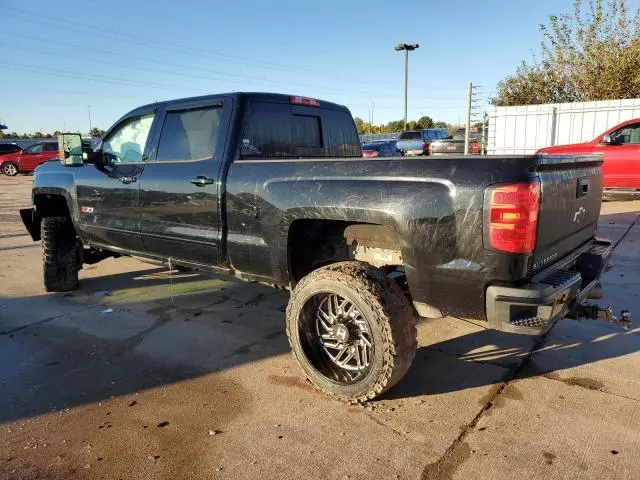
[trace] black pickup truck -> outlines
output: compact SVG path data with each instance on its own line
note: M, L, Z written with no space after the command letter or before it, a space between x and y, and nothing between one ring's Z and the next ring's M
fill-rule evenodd
M487 328L538 335L583 302L597 281L611 251L610 242L595 238L602 189L601 156L450 157L428 162L408 157L363 159L352 117L346 107L305 97L250 93L234 93L160 102L138 108L119 119L92 150L83 149L79 135L67 134L60 136L60 159L39 166L33 178L33 207L20 212L33 240L42 240L45 290L64 291L78 288L78 269L111 255L135 255L174 265L274 284L292 291L286 314L286 329L293 352L308 378L320 389L346 401L363 401L376 397L400 380L408 369L416 351L415 318L451 315L486 321Z

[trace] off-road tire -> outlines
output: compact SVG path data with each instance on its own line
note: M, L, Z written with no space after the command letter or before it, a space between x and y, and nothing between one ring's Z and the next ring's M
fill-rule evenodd
M18 168L14 163L8 162L6 162L2 164L2 173L7 176L15 176L19 173Z
M47 292L62 292L78 289L78 242L75 230L71 221L68 217L44 217L41 223L41 238L43 257L43 279L44 287Z
M385 276L382 271L364 262L349 261L332 264L315 270L302 279L293 290L286 311L286 331L294 356L309 380L322 391L340 400L352 403L368 401L380 395L398 382L408 370L414 358L417 346L417 338L414 315L409 301L395 282ZM371 368L365 377L355 383L347 385L335 382L319 371L305 353L304 346L300 338L300 317L308 300L320 292L332 292L347 298L356 305L367 319L373 333L374 353Z

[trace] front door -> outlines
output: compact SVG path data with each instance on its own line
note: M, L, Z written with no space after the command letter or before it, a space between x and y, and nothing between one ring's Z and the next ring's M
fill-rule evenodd
M605 188L634 189L640 189L640 122L627 125L611 133L611 143L607 144L598 144L595 149L595 152L604 154L604 162L603 166L604 184Z
M199 100L173 104L167 108L158 124L156 145L147 162L140 182L140 200L141 234L147 252L165 257L203 265L216 265L218 261L219 214L218 209L219 187L219 177L224 151L227 126L229 121L230 108L224 108L221 100Z
M76 178L78 210L80 218L80 227L87 239L105 246L135 252L144 252L140 233L139 200L138 194L139 181L144 168L144 160L147 153L150 134L155 114L152 109L127 118L117 124L105 137L101 145L102 161L95 164L86 164L80 167Z

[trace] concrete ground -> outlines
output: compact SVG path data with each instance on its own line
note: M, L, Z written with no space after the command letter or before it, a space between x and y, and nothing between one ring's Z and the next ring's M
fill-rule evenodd
M41 247L27 236L17 216L18 207L29 206L30 177L0 178L0 479L141 479L329 478L333 479L640 478L640 328L625 331L604 322L563 320L541 339L492 332L464 320L449 318L419 322L419 347L414 364L405 379L381 399L362 406L347 406L319 394L304 380L290 354L283 327L287 294L262 286L190 274L170 275L166 270L129 258L110 259L81 271L81 289L67 294L44 294L41 284ZM600 232L619 243L604 278L605 303L640 312L640 202L604 203Z

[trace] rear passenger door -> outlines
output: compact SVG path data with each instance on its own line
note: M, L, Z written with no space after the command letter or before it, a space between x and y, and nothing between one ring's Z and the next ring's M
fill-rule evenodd
M155 136L154 146L141 178L139 194L140 202L141 235L146 251L165 258L171 258L201 265L214 265L218 264L220 178L231 108L231 99L189 101L172 104L163 110Z

